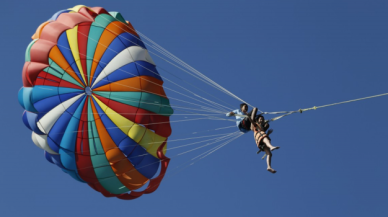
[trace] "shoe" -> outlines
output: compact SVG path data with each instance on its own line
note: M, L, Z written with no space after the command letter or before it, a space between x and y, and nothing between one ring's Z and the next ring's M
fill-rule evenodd
M276 170L272 169L273 168L269 168L266 170L272 173L276 173Z

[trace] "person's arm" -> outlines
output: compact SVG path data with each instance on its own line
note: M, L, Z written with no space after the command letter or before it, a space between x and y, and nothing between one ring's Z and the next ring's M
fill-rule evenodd
M229 117L234 115L235 114L233 111L225 114L227 115L225 116Z
M233 116L239 111L237 110L235 110L233 111L232 111L228 113L226 113L227 118L228 117Z
M269 136L273 131L273 129L269 129L268 131L269 126L270 126L267 121L264 125L264 130L267 131L268 130L267 135Z
M255 125L253 128L254 133L255 133L259 131L256 127ZM257 126L258 126L258 125L257 124ZM256 134L254 134L254 135L255 135Z
M269 124L267 122L263 124L264 126L263 127L263 131L267 131L269 127Z

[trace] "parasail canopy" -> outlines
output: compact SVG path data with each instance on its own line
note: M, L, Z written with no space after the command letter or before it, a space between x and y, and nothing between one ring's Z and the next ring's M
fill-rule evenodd
M123 199L133 199L156 190L166 171L170 159L165 156L168 138L171 133L169 118L173 113L170 103L163 89L163 81L157 70L154 63L145 46L131 24L116 12L107 12L104 8L96 7L77 6L71 9L58 11L48 21L41 24L32 37L33 41L27 47L22 75L23 85L19 92L18 98L21 105L25 110L23 114L23 122L32 132L32 141L44 151L46 159L80 182L84 182L97 191L108 197L114 196ZM135 191L148 184L143 191Z

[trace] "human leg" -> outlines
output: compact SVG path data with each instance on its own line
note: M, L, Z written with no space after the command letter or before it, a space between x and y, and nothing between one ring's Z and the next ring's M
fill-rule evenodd
M262 139L264 140L263 141L270 150L271 151L276 150L274 149L278 149L281 147L277 146L272 146L272 144L271 144L269 139L266 137Z
M267 171L271 172L272 173L276 173L276 169L275 171L271 166L272 153L271 152L269 148L267 147L265 147L264 150L267 156Z

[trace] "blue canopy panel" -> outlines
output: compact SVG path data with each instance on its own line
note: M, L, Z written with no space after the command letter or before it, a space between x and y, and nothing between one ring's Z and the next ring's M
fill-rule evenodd
M145 61L136 61L136 66L139 73L139 75L149 76L154 77L162 81L164 81L163 80L157 70L155 65L152 64Z
M70 93L79 93L77 94L84 93L84 91L82 90L77 89L62 87L56 87L50 86L38 85L34 87L32 91L31 98L32 103L36 103L36 102L46 98L58 95ZM63 100L61 101L63 102L67 100L67 99Z
M95 69L94 77L92 78L92 82L93 84L95 80L102 71L109 63L113 58L128 47L131 46L135 46L135 44L131 44L128 46L127 46L124 44L122 42L117 36L106 49L100 60L98 64L100 66Z
M37 110L35 109L31 100L32 100L32 97L31 97L33 89L35 89L32 87L23 87L19 90L18 95L18 100L20 105L26 110L32 112L37 112Z
M45 86L35 86L33 89L32 94L31 101L33 104L37 111L39 111L38 115L38 119L39 119L47 113L58 105L75 96L83 93L83 91L81 90L70 88L57 87Z
M67 173L76 180L81 182L85 182L79 175L77 170L75 162L76 162L75 156L73 152L66 150L62 149L61 148L59 153L60 155L60 161L62 162L63 166L62 170ZM68 169L69 167L72 168L75 166L75 169ZM69 162L74 162L74 164L72 163Z
M65 169L61 163L60 159L60 155L57 155L51 154L45 151L44 154L45 152L45 156L48 161L55 164L62 169Z
M44 151L44 155L47 161L48 161L53 164L55 164L55 163L52 158L51 154L46 151Z
M125 65L116 70L103 79L93 86L93 88L97 88L120 80L136 77L139 76L148 76L156 78L162 81L163 81L158 72L155 66L147 62L143 61L136 61Z
M116 70L103 79L93 86L93 88L98 88L98 87L106 85L116 81L122 80L128 78L136 77L140 75L139 74L136 67L136 63L132 62L121 67Z
M121 34L117 37L122 41L122 43L126 45L126 47L134 46L139 46L145 49L147 49L146 48L144 44L139 37L136 36L126 32Z
M75 151L75 148L79 124L86 97L83 97L81 103L74 103L68 110L69 113L73 115L68 123L62 139L60 144L60 148L59 152L60 156L60 160L64 168L63 170L73 177L75 179L79 181L84 182L80 177L77 170ZM76 108L75 112L73 111L75 106Z
M141 174L149 179L151 179L156 173L159 167L160 161L158 158L156 158L147 152L142 146L138 145L137 145L127 158L128 159L129 159L134 166Z
M130 137L126 137L124 140L119 143L119 148L126 157L131 154L134 149L138 144L139 143L137 143L132 139Z
M47 98L46 98L35 103L34 106L39 111L38 116L38 120L39 120L46 114L54 108L62 103L60 99L64 100L72 98L80 94L75 93L69 93L67 94L59 95Z
M22 118L23 122L29 129L37 134L42 135L44 135L44 133L40 131L37 125L37 119L38 115L36 113L32 113L28 111L24 111L23 114Z
M72 105L60 116L51 129L48 135L48 137L47 141L50 148L54 151L58 153L59 151L60 145L70 122L73 117L76 116L76 118L80 119L80 117L82 110L86 97L86 96L79 98L73 105ZM80 113L79 108L81 108L81 112ZM76 133L74 133L75 135L76 137ZM77 131L78 129L74 130Z

